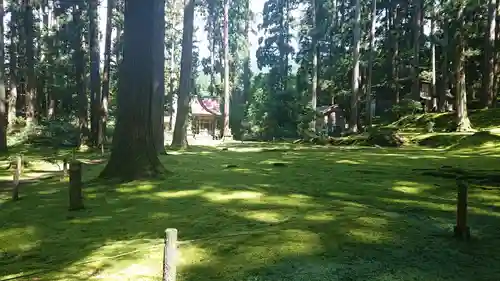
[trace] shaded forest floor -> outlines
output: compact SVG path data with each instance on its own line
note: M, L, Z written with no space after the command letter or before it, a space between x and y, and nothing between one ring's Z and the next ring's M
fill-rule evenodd
M189 151L172 153L160 159L174 173L164 182L144 181L112 186L89 184L84 188L86 210L71 213L67 211L67 183L56 177L22 185L20 202L9 202L8 187L0 188L0 280L161 280L163 232L168 227L178 228L180 241L179 281L231 280L236 281L296 281L375 280L462 281L500 280L500 253L500 191L495 187L485 190L472 185L470 191L470 223L474 240L467 243L451 239L454 222L455 180L422 174L413 169L438 169L444 165L469 170L486 170L498 167L500 150L484 149L447 151L417 148L396 149L252 144L236 144L228 150L195 147ZM94 178L102 168L98 155L82 154L77 157L86 161L84 176L88 180ZM25 151L26 155L35 161L45 159L40 152ZM9 177L8 172L1 170L0 177Z

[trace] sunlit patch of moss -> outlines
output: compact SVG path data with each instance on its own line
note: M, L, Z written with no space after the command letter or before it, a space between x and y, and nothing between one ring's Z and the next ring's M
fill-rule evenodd
M330 212L325 211L321 212L309 212L305 215L304 219L311 221L322 221L326 222L335 220L338 216L338 214L333 212Z
M258 221L270 223L274 223L281 222L286 220L286 216L282 214L276 212L266 211L248 211L240 213L242 216L253 220Z
M108 221L112 219L112 216L97 216L95 217L89 217L75 218L70 221L71 224L89 224L93 223L100 222Z
M0 229L0 254L2 251L9 252L17 252L28 251L36 247L39 242L39 238L37 234L36 228L33 226L27 226L25 227L20 227L4 229Z
M166 191L158 192L154 193L155 196L163 198L178 198L194 196L202 194L205 191L201 190L197 190L191 190L171 191Z
M238 237L216 241L212 244L213 250L224 251L227 255L208 257L207 261L216 269L215 272L220 272L223 267L226 274L225 276L226 280L246 280L241 278L249 271L273 264L285 258L313 254L323 251L322 246L321 239L318 234L310 231L296 230L284 230L280 231L275 231L261 235L256 236L251 239L247 239L244 237Z
M391 241L395 240L394 239L389 233L389 232L377 230L378 229L368 228L352 228L347 231L346 235L348 235L357 241L372 244L377 243L381 243Z
M419 194L426 191L427 190L432 189L432 186L426 185L419 183L403 181L396 181L393 186L392 189L399 192L411 194Z
M421 200L419 201L403 199L387 198L379 198L380 200L389 204L406 204L406 206L415 206L431 210L452 211L456 210L456 206L454 201L450 200L448 204L441 203L437 203L426 201Z
M336 162L336 163L341 164L362 164L358 161L350 160L339 160L337 161Z
M258 199L262 197L263 195L262 193L250 191L235 191L233 192L205 192L202 196L207 199L211 201L222 202L234 200L247 200Z

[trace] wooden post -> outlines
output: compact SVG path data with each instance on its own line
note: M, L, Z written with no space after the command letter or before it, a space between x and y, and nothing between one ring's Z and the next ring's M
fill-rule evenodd
M177 259L176 261L177 255L177 236L178 232L177 229L172 228L168 228L165 232L164 258L163 265L163 281L176 281L176 265Z
M457 206L456 221L456 225L454 228L454 236L459 239L468 240L470 239L470 229L467 225L467 210L468 190L468 186L467 182L461 179L457 179Z
M70 163L69 176L69 211L79 210L84 208L83 200L82 185L82 163L78 161L73 161Z
M12 200L15 201L19 200L19 187L20 179L22 172L22 155L18 155L16 158L15 171L14 169L13 178L13 185L12 196Z

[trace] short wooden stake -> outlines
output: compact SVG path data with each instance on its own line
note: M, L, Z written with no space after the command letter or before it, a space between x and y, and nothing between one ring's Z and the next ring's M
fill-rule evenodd
M13 185L12 196L12 200L15 201L19 200L19 189L20 179L22 172L22 156L20 155L19 154L16 158L15 171L14 169L13 180Z
M467 225L467 214L468 186L467 182L461 179L457 179L457 205L456 220L456 224L454 228L454 237L464 240L469 240L471 235L470 233L470 229Z
M82 163L78 161L71 161L69 169L69 211L79 210L84 208L83 200L82 185Z
M178 233L177 229L172 228L168 228L165 232L164 258L163 265L163 281L176 281L177 244L177 237Z

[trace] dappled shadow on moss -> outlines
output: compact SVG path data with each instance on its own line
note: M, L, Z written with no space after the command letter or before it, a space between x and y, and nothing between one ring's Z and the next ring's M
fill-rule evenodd
M494 248L500 244L498 236L499 212L490 208L498 200L480 191L471 191L471 223L475 240L470 244L460 243L450 238L454 217L454 182L421 176L410 171L415 167L436 167L457 162L457 158L442 154L423 154L421 150L346 150L338 149L259 153L225 151L163 156L162 161L174 173L165 182L147 181L108 186L94 185L85 187L86 211L66 213L67 196L66 183L42 182L32 185L23 201L2 206L1 221L6 223L0 233L14 230L22 247L9 249L8 254L0 258L1 273L5 275L27 270L45 268L48 272L36 276L43 280L61 280L65 275L68 280L87 280L99 275L96 271L117 271L115 261L125 274L131 263L146 263L157 270L149 274L156 277L161 267L161 247L163 230L168 227L178 227L180 240L193 240L180 246L181 255L186 255L179 269L180 281L215 280L383 280L381 276L410 280L487 280L499 279L500 273L489 265L500 262ZM95 262L96 257L111 257L138 248L151 250L136 252L123 257ZM290 164L286 167L275 167L265 164L270 161L283 161ZM238 169L223 169L222 165L229 162L238 164ZM475 267L474 273L459 265L467 263ZM488 164L489 159L484 159L467 165ZM106 280L120 280L109 276ZM77 265L90 260L89 264ZM234 232L242 235L230 236Z

